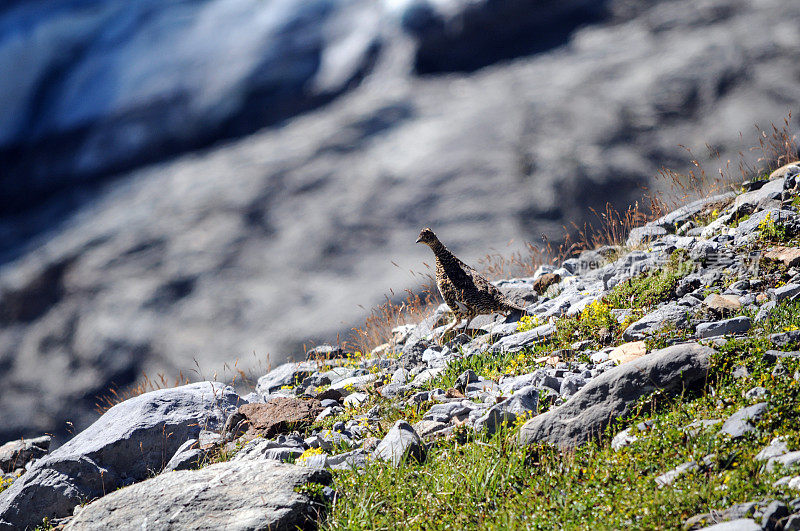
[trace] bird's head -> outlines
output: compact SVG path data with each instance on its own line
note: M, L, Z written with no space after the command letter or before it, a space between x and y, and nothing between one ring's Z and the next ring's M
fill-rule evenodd
M423 243L427 245L430 245L436 241L437 241L437 237L431 229L426 227L427 228L422 229L415 243Z

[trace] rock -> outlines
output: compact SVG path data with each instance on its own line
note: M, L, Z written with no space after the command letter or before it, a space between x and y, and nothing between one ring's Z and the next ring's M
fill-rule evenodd
M703 302L703 303L713 315L722 318L732 315L741 310L742 305L736 296L726 295L710 294Z
M545 273L535 279L531 285L531 287L536 293L540 294L544 294L550 286L557 284L561 279L559 275L554 273Z
M568 374L563 379L560 386L559 394L565 398L573 395L581 388L587 384L585 378L580 375L574 374Z
M639 439L634 435L630 434L630 429L625 429L615 435L611 441L611 445L614 450L619 450L637 441Z
M366 401L369 397L368 393L356 392L347 396L344 400L343 405L354 408Z
M449 425L446 423L433 420L423 420L416 423L413 427L415 431L420 437L425 438L447 427Z
M556 331L555 326L548 323L537 327L531 330L514 334L504 337L492 345L489 349L493 352L515 352L534 344L553 335Z
M512 396L493 406L482 416L475 421L474 426L477 431L486 430L489 434L494 433L502 422L513 423L520 416L530 416L536 413L539 399L539 389L535 386L529 386L521 389Z
M768 363L776 363L779 359L786 358L800 358L800 351L790 351L768 350L763 353L762 360Z
M409 384L411 387L418 388L424 385L437 377L444 371L444 367L439 367L431 369L426 369L421 372L415 376L414 380Z
M270 440L262 438L255 438L247 443L232 457L231 461L258 461L269 460L282 462L290 458L298 458L304 451L304 441L300 439L289 438L285 440Z
M757 322L762 322L766 320L770 315L777 305L776 301L768 301L761 305L754 319Z
M473 408L473 403L468 400L449 402L432 406L423 416L423 420L427 420L448 423L454 418L465 417Z
M795 451L793 452L788 452L783 454L770 457L767 461L766 470L771 472L779 465L788 468L800 463L800 451Z
M46 455L49 449L51 441L51 437L46 435L40 437L7 442L0 447L0 472L10 473L19 468L24 468L27 463L31 461L42 457Z
M377 374L361 374L363 375L354 376L337 381L330 385L330 389L339 390L347 388L363 389L377 379Z
M623 333L623 339L627 341L641 340L660 331L667 326L673 325L680 328L688 324L687 309L675 303L670 303L662 307L653 311L627 327Z
M770 335L770 339L771 343L782 348L794 345L800 344L800 330L793 330L791 331L777 333Z
M797 170L799 166L797 162L791 162L786 164L771 172L769 176L770 181L777 179L783 179L788 172L793 172Z
M784 184L783 179L777 179L767 183L756 190L744 193L736 197L732 209L737 218L743 215L749 215L756 211L771 207L779 207Z
M306 355L306 359L310 361L318 361L343 358L347 356L347 352L339 346L325 345L320 345L307 351Z
M200 447L197 440L189 440L180 446L176 452L166 465L162 473L177 470L185 470L197 468L201 465L207 454L205 450Z
M789 452L789 449L786 443L785 437L776 437L771 441L769 445L762 449L755 457L756 460L762 461L783 455Z
M638 247L649 242L654 240L667 234L667 230L659 226L645 225L645 226L632 229L626 241L626 246L631 247Z
M790 283L775 289L773 293L774 299L775 301L780 302L784 300L795 300L800 294L800 284Z
M403 420L398 420L374 450L373 454L376 458L391 462L396 467L400 466L407 458L412 458L420 462L424 460L425 456L425 448L419 436L414 430L412 426Z
M763 402L747 407L743 408L732 415L724 422L720 430L720 434L726 434L733 438L738 438L755 430L753 423L758 420L767 408L767 403Z
M691 436L695 436L704 430L717 425L724 421L720 419L702 419L694 421L687 425L682 428L684 432Z
M259 378L255 391L263 395L268 395L279 390L285 386L294 386L298 384L311 374L316 371L316 365L312 363L307 363L286 363L279 366Z
M703 528L704 530L713 531L761 531L762 527L753 520L751 519L738 519L716 524Z
M772 531L776 529L776 526L781 519L789 515L789 508L785 503L774 500L764 509L761 521L762 528L767 531Z
M657 389L673 390L681 386L689 387L703 380L710 365L710 359L713 349L689 343L665 348L607 371L591 380L566 403L528 421L520 428L519 441L523 444L546 442L563 447L573 447L600 435L605 427L615 419L624 416L638 399Z
M324 407L335 406L343 399L343 394L339 390L330 388L316 395L314 398L320 401L321 405Z
M767 208L767 209L759 211L749 217L747 220L740 222L736 230L738 234L757 234L759 226L768 216L777 222L780 219L782 223L789 220L793 220L798 216L793 211L776 208Z
M463 393L466 389L467 385L471 383L476 382L479 380L477 375L470 368L461 374L457 379L454 385L455 389L459 390Z
M752 324L750 318L745 316L741 316L719 321L699 324L696 329L697 338L706 338L724 335L731 335L744 333L751 329Z
M149 392L127 400L112 407L94 423L67 443L38 461L8 489L0 494L0 520L19 528L38 526L45 517L56 518L71 515L74 507L88 499L94 499L128 484L146 479L164 467L168 456L173 456L186 441L196 439L202 428L221 429L226 419L241 402L231 388L215 382L201 382L188 385Z
M745 394L745 398L750 399L757 399L765 397L768 393L766 388L760 386L756 386L748 390Z
M800 531L800 514L793 514L781 522L783 531Z
M248 404L239 407L239 413L243 415L249 424L248 435L253 436L261 435L267 438L271 438L277 435L304 428L311 425L323 409L320 403L316 399L304 400L293 398L277 397L266 403Z
M612 350L608 357L619 365L634 360L643 356L646 354L646 346L644 341L636 341L622 344Z
M15 146L19 156L1 183L2 206L60 188L75 186L94 177L208 144L211 139L245 133L321 104L359 80L369 68L380 43L379 4L351 2L336 7L323 2L281 6L250 1L234 5L218 2L207 5L173 5L147 1L136 5L106 0L89 12L71 1L56 1L46 13L24 8L2 12L4 26L28 27L12 43L4 42L0 54L3 61L21 52L27 68L19 69L16 89L4 83L0 88L5 95L1 113L8 118L0 122L0 152L7 158ZM49 94L40 115L34 115L28 98L48 78ZM14 182L17 178L29 181L28 189ZM141 79L160 79L158 84L141 83ZM232 38L240 30L248 39ZM205 23L211 15L215 24ZM343 26L342 16L350 20Z
M326 456L326 467L336 470L355 470L362 469L366 466L369 459L371 457L367 450L360 448L352 451L331 456Z
M698 464L693 461L680 464L674 469L667 472L655 478L656 484L661 487L670 485L678 478L682 475L697 468Z
M780 262L787 267L794 267L800 265L800 248L780 246L777 246L763 253L762 258L773 261Z
M129 487L113 492L85 506L66 526L66 530L139 529L194 529L207 528L251 530L308 528L313 525L324 506L298 489L310 484L327 485L331 484L331 474L327 471L267 461L229 461L210 465L198 470L168 472Z

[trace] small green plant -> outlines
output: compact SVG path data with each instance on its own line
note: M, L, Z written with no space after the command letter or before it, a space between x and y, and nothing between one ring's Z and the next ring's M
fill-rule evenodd
M665 267L641 274L618 284L613 289L605 298L606 303L612 308L620 308L643 309L650 308L671 297L674 293L679 280L690 273L694 269L694 264L686 258L684 253L674 252Z
M538 317L529 315L525 315L520 318L517 324L517 332L523 332L531 330L541 325L542 323Z
M788 229L787 231L786 225L779 220L775 220L772 216L771 212L768 212L764 219L758 225L759 237L762 241L769 242L782 242L787 241L791 238Z
M589 339L597 340L601 343L607 343L616 336L619 326L615 316L611 312L611 307L602 300L598 299L590 304L577 316L570 318L562 318L556 322L556 341L565 348L575 342Z
M14 478L10 477L6 477L4 478L0 478L0 493L8 488L13 484Z
M314 448L310 448L306 450L298 457L297 457L295 462L298 464L304 463L307 459L311 457L325 454L324 450L319 447Z

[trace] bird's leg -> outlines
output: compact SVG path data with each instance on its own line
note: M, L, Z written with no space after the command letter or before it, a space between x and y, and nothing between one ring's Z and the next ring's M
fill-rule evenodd
M468 328L469 325L476 315L474 312L470 312L470 313L466 315L466 321L463 327L463 332L467 332Z
M456 326L460 320L460 314L454 312L454 318L452 322L445 327L445 329L441 332L438 343L441 347L442 346L445 335Z

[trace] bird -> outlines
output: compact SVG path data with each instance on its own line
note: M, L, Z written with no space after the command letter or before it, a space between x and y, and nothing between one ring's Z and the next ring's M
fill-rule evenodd
M526 309L513 302L504 295L490 282L471 267L460 260L446 248L431 229L427 227L422 229L416 242L429 246L435 255L436 271L436 284L445 302L454 314L454 320L441 332L441 337L454 328L462 318L467 318L463 330L466 330L473 318L480 314L505 313L516 311L526 313Z

